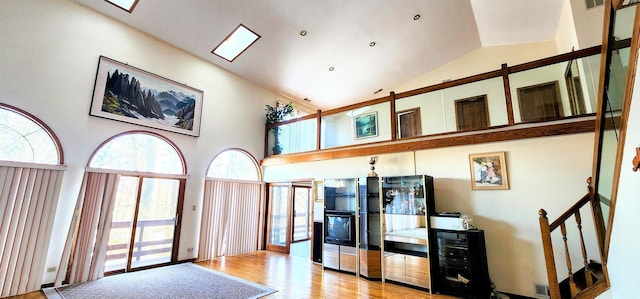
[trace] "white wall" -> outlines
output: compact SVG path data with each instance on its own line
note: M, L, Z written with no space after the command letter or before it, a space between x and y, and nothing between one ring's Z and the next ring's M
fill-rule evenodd
M456 60L441 66L434 70L418 77L391 90L398 93L441 83L445 80L453 80L500 69L502 64L506 63L511 66L552 56L559 54L556 41L512 45L486 47L475 50Z
M534 283L547 284L546 272L538 222L538 210L544 208L552 219L556 218L586 193L586 178L590 176L594 133L580 134L492 143L380 155L375 171L381 176L426 174L434 176L436 211L458 211L471 215L476 226L485 230L490 276L500 291L534 297ZM317 179L367 176L369 169L366 157L351 158L264 167L266 181L278 181L309 177ZM471 190L470 178L469 154L491 152L505 150L510 184L510 190ZM586 225L591 218L583 220ZM590 252L597 252L592 247Z
M586 6L585 0L570 0L572 13L579 45L576 49L582 49L602 44L604 12L604 5L599 6L589 9Z
M580 49L571 5L570 1L564 1L562 9L558 26L558 30L556 35L556 39L558 46L558 53L564 53L569 52L573 49L577 50Z
M150 130L163 135L175 142L186 158L189 177L186 186L179 259L194 258L196 254L199 228L200 211L206 168L214 155L225 148L234 147L243 148L260 160L263 156L264 124L264 104L274 104L277 98L275 94L169 45L73 2L64 0L10 0L1 2L0 18L0 101L28 111L50 126L62 143L67 170L63 182L60 201L56 214L46 268L58 266L85 166L91 154L101 142L114 135L129 130ZM88 116L98 61L100 54L204 91L201 131L198 138ZM52 282L55 273L45 273L44 283ZM194 248L194 252L187 252L187 248Z

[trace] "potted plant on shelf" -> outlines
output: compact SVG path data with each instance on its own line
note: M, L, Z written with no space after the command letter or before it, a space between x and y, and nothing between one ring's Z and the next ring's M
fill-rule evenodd
M283 121L286 117L291 115L294 109L292 102L284 105L275 104L277 105L274 107L266 104L265 113L266 124L272 124ZM274 145L272 148L272 154L276 155L281 153L283 148L279 142L280 129L279 125L272 128L274 135Z

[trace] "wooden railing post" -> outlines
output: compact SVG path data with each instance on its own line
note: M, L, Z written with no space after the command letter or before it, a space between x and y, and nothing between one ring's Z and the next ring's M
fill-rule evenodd
M562 222L560 225L562 237L563 239L566 259L566 263L568 271L568 276L571 296L574 297L577 293L577 288L574 279L570 254L567 241L567 234L565 222Z
M593 280L592 273L589 267L589 262L586 249L582 228L582 222L581 215L579 210L578 209L575 213L575 217L579 234L580 241L582 254L583 258L584 268L584 273L587 286L589 286L593 285Z
M539 212L539 220L544 253L549 286L550 298L553 299L560 299L560 292L559 285L553 252L553 248L552 244L550 227L549 225L549 221L547 217L547 213L543 208Z

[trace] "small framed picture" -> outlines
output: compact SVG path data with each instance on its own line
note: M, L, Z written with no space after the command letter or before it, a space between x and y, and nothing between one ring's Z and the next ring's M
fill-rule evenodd
M496 190L509 189L509 185L508 178L506 161L505 156L505 152L495 152L491 153L470 154L469 159L471 175L472 190L484 190L482 189Z
M377 123L377 112L374 112L357 116L356 116L354 120L355 124L355 139L359 139L373 137L378 136Z
M324 202L324 180L316 180L312 183L314 184L315 196L315 202Z

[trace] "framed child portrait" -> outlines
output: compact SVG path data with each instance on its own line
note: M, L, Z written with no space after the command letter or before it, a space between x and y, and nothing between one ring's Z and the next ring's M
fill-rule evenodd
M491 152L493 153L470 154L469 159L471 175L471 184L473 190L504 190L509 189L509 184L507 170L507 166L505 156L505 152Z

